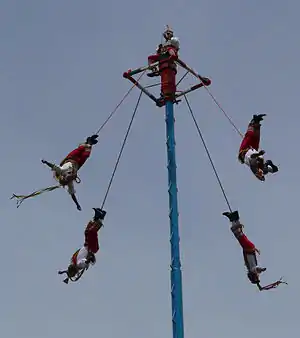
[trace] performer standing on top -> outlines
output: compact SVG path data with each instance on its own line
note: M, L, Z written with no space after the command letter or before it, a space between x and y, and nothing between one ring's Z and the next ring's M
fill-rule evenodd
M178 56L178 52L180 47L179 39L178 38L173 36L173 32L168 25L166 30L163 34L165 40L165 44L159 44L159 45L156 50L156 54L148 56L148 64L150 65L165 58L172 56L175 60ZM161 75L161 71L166 68L167 64L163 65L161 64L154 66L150 68L151 72L147 75L150 77L160 76ZM176 65L174 63L174 66L175 76L177 72L176 68Z

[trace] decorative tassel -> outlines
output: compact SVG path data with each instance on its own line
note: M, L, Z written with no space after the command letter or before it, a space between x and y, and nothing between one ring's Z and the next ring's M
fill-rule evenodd
M24 201L29 198L37 196L45 192L49 192L57 189L61 187L60 185L55 185L57 186L52 186L47 188L41 189L32 193L28 195L19 195L13 194L11 198L12 199L17 199L17 208L19 208L19 207L23 202Z
M260 287L260 291L269 290L277 287L281 284L285 284L288 285L288 283L283 281L282 282L282 278L279 278L281 279L275 282L270 284L263 287Z

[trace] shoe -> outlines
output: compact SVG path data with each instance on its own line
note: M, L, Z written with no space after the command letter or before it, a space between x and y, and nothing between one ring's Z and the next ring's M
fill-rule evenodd
M89 137L86 139L86 143L90 145L94 145L98 143L98 139L97 141L98 135L94 134L96 135L93 135Z
M279 171L277 170L279 170L277 166L273 164L274 163L270 160L267 160L265 163L266 170L268 165L269 166L272 168L272 173L275 173Z
M252 121L256 123L258 123L262 121L263 121L263 117L267 116L265 115L267 114L259 114L257 115L253 115Z
M261 114L257 115L253 115L251 122L250 120L250 125L254 126L252 127L257 127L257 128L261 126L260 122L263 121L263 117L267 114Z
M103 210L99 208L93 208L94 212L95 210L94 220L104 220L104 219L106 215L106 211Z
M230 222L238 221L239 219L239 215L238 211L233 211L235 212L225 212L222 214L228 218Z

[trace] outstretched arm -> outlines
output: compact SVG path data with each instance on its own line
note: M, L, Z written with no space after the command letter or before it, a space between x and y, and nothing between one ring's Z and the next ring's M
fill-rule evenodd
M41 160L42 163L47 165L49 168L54 169L55 165L45 160Z
M59 276L60 275L63 274L67 274L68 276L68 271L66 270L62 271L58 271ZM66 284L68 284L69 281L69 277L66 278L62 281Z
M257 286L260 292L261 291L265 288L261 287L260 283L257 283Z
M56 166L56 165L49 162L45 160L41 160L42 163L46 165L53 170L59 175L61 172L60 168Z
M279 280L275 282L268 285L262 287L258 282L257 285L260 291L269 290L273 289L277 287L281 284L285 284L288 285L288 283L281 280L283 279L281 277Z
M80 205L77 199L75 194L71 194L71 197L74 202L76 205L77 206L77 210L81 211L82 210Z
M74 188L74 185L72 180L70 183L69 181L68 187L68 191L71 196L72 199L76 205L77 206L77 210L81 211L81 207L77 199L75 194L76 192Z

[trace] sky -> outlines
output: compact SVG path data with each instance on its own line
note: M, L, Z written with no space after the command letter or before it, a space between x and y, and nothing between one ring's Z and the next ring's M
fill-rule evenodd
M175 107L176 125L176 146L184 315L186 337L238 337L249 338L255 336L267 338L292 337L298 332L299 282L298 254L299 166L297 134L299 123L299 15L300 5L298 1L179 0L152 1L143 5L137 0L118 1L40 0L0 0L0 100L1 110L0 139L2 151L0 207L1 217L1 231L0 242L2 263L0 283L0 333L7 338L98 337L172 337L170 286L170 254L164 109L159 109L147 98L142 95L141 103L105 206L108 214L100 234L100 248L96 263L79 282L66 286L56 271L66 267L73 252L82 245L85 225L93 215L92 208L101 204L139 92L136 88L100 134L98 144L80 174L83 183L75 187L83 209L80 213L63 189L26 201L18 210L14 201L8 200L13 193L25 194L53 184L51 172L39 162L42 158L58 163L85 138L96 131L132 85L121 76L128 69L145 65L149 54L154 52L166 24L170 24L181 41L180 58L204 75L212 79L211 91L243 133L254 112L267 113L262 129L261 147L280 169L279 173L269 176L263 184L236 160L241 139L205 90L193 91L189 99L233 209L238 209L247 234L261 250L260 263L268 269L261 281L267 284L282 276L290 283L272 291L259 293L247 280L241 250L230 231L230 224L222 215L227 207L188 110L184 102Z

